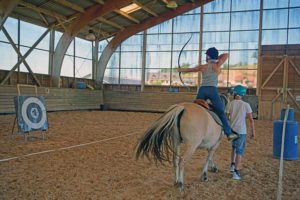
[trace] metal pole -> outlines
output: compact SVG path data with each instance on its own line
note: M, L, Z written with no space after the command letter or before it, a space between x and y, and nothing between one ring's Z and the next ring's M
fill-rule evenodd
M146 29L143 33L143 42L142 57L142 73L141 77L142 75L141 80L141 92L145 91L144 90L145 84L145 80L146 76L145 78L146 72L145 73L146 69L146 57L147 41L147 31Z

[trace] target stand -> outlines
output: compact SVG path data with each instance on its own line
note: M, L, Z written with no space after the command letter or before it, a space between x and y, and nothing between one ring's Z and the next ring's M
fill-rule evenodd
M26 143L27 137L31 131L41 131L43 141L45 138L45 134L44 134L48 129L48 125L47 114L45 106L45 102L44 97L40 96L37 95L37 87L32 85L22 85L18 84L17 86L18 90L18 96L14 96L14 101L16 116L14 120L14 122L12 130L12 137L15 138L13 137L17 134L14 134L14 130L16 122L17 122L18 131L19 135L20 133L24 135L24 139ZM20 86L27 87L31 87L35 88L35 92L36 96L22 96L20 90Z

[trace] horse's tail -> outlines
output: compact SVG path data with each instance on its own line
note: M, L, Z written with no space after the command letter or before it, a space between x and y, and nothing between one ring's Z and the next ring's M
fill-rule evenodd
M165 113L165 114L152 124L152 126L146 131L144 135L139 141L136 148L136 160L141 156L146 156L149 158L151 153L153 157L155 162L170 161L170 155L175 153L175 148L180 142L181 138L179 128L179 122L184 110L184 106L180 105L172 105Z

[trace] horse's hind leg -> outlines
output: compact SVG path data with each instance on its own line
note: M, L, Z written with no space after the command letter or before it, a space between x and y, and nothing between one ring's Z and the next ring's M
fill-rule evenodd
M175 153L173 159L173 163L175 171L175 184L173 185L177 185L179 181L179 168L180 152L180 144L179 142L175 144Z
M218 146L219 145L215 145L215 146L209 149L208 150L208 154L204 167L200 176L202 181L208 181L208 176L207 174L208 166L211 162L212 166L212 169L216 171L213 172L217 172L218 170L215 164L214 165L213 157L214 153Z
M187 144L187 149L184 154L179 160L179 178L177 183L176 186L179 187L179 188L181 192L184 191L184 167L185 163L187 163L195 151L197 147L198 146L188 146Z

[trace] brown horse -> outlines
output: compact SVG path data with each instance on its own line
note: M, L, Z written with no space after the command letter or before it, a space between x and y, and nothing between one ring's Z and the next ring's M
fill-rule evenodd
M138 142L136 149L136 156L137 160L141 156L153 157L156 162L171 161L172 158L175 170L175 186L179 187L180 191L184 191L184 180L183 176L185 163L189 160L197 148L206 148L208 151L208 155L204 167L200 176L203 181L208 181L207 171L209 163L213 172L217 172L218 169L213 160L213 155L220 143L223 135L222 127L216 122L206 109L194 103L184 103L171 106L158 120L153 123L151 127L147 130L142 138ZM182 143L186 144L186 150L182 156L180 154L180 144Z

